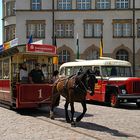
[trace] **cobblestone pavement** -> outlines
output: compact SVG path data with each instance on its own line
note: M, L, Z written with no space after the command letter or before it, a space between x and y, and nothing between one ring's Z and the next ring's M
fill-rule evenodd
M55 109L55 120L50 120L49 115L49 108L44 108L37 110L29 110L15 111L6 109L0 107L0 140L140 140L140 110L133 106L123 106L118 109L105 106L101 106L93 104L87 104L87 112L85 116L82 121L76 124L76 127L71 127L71 125L65 122L64 113L64 100L62 99L59 107ZM79 115L82 110L81 104L75 102L75 112L76 110L75 116Z

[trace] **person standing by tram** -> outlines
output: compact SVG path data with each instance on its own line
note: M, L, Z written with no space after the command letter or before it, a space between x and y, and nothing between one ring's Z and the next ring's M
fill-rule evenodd
M26 65L26 63L22 63L24 64L21 64L19 78L20 78L20 82L23 83L29 82L28 81L28 73Z
M59 77L58 74L59 76L59 71L57 70L56 69L53 73L52 79L51 80L53 84Z
M41 69L40 70L40 65L41 64L37 63L35 64L35 68L32 70L31 71L29 74L29 82L32 83L43 83L45 79L44 75Z

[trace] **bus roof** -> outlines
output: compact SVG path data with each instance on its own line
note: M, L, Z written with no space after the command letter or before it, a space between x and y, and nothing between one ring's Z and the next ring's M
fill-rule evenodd
M104 59L100 58L102 59L92 60L82 60L78 61L78 59L76 63L76 61L72 62L67 62L61 65L60 68L61 70L62 67L66 67L79 66L115 66L113 65L118 66L131 66L131 63L127 61L113 59L111 58L105 58L107 59L103 58Z

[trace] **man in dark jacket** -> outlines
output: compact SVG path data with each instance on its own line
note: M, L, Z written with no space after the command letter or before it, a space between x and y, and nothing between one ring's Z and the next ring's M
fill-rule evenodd
M31 72L29 74L29 79L30 83L43 83L45 79L44 75L41 69L40 68L40 64L38 63L35 64L35 69L31 70Z

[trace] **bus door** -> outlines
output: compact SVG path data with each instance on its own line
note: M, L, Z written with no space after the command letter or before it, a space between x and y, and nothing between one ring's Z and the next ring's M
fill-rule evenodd
M98 66L94 66L94 70L96 77L98 81L95 85L95 95L93 97L94 99L92 100L103 101L104 99L104 92L103 92L105 87L104 86L104 82L101 75L100 67Z

